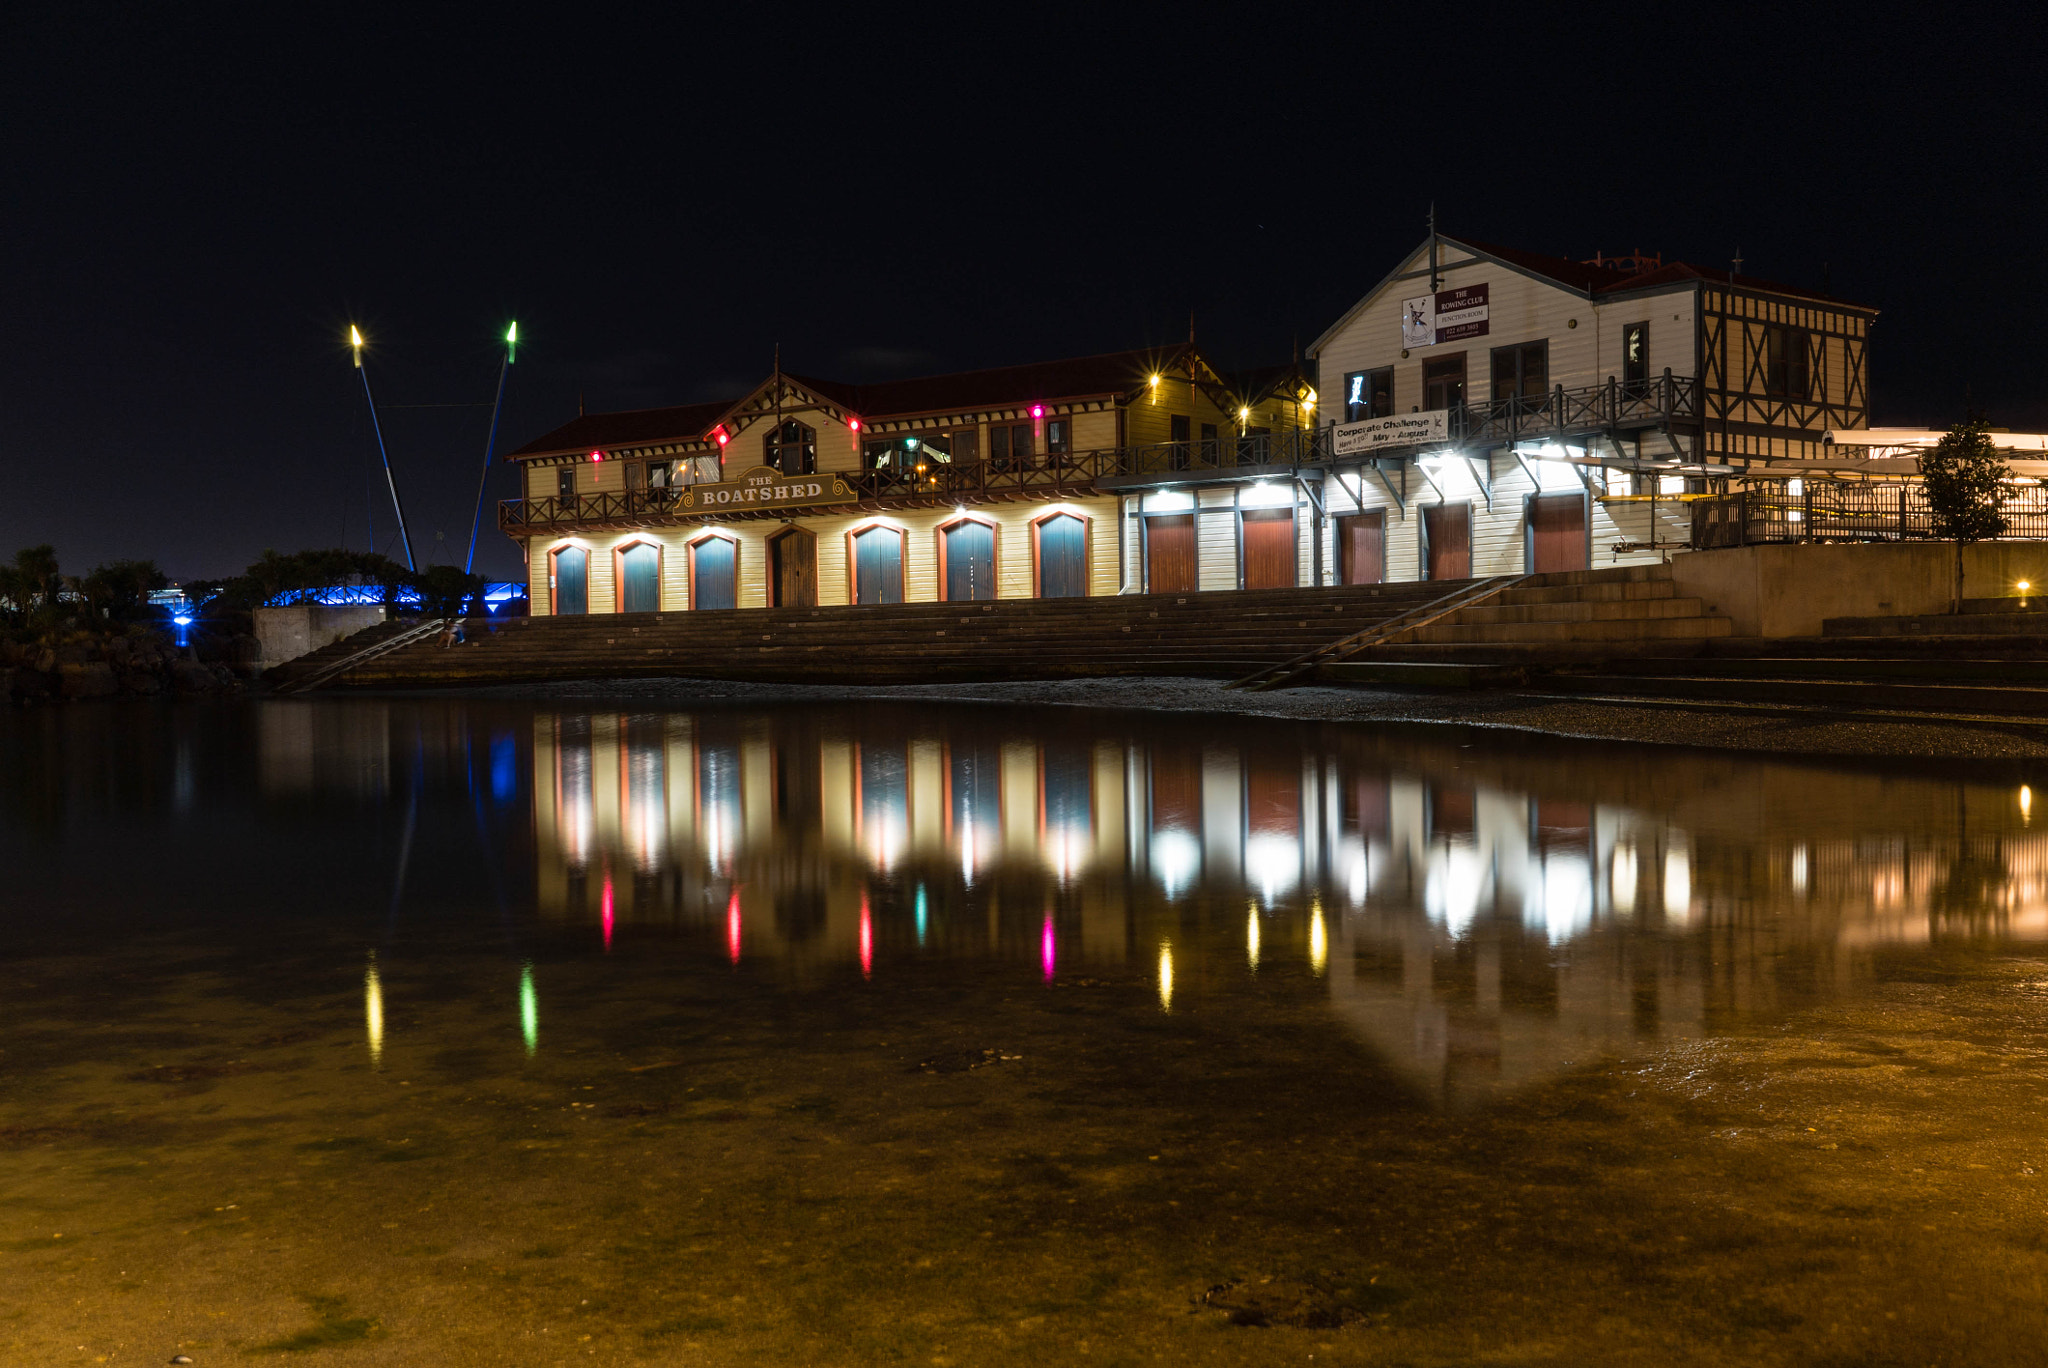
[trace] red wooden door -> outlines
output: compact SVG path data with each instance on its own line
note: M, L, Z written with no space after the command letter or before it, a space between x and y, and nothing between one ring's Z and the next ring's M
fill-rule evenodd
M1339 559L1342 583L1348 585L1377 584L1384 580L1385 510L1373 510L1368 512L1340 517L1337 521Z
M1158 593L1194 591L1198 586L1194 514L1167 515L1146 518L1147 592Z
M1530 568L1534 573L1588 569L1588 549L1586 521L1586 501L1581 494L1559 494L1531 497L1528 507L1530 538Z
M1431 580L1458 580L1471 578L1471 525L1469 504L1431 506L1424 509L1424 529L1427 545L1427 578Z
M1294 587L1296 583L1296 544L1294 511L1290 509L1248 510L1242 513L1244 585L1247 589Z

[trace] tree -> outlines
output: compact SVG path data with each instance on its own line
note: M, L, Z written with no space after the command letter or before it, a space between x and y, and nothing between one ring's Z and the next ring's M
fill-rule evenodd
M119 560L98 566L77 583L92 619L116 622L130 621L142 616L152 592L168 588L169 581L152 560Z
M2003 536L2009 524L2001 508L2010 492L2006 482L2013 472L1999 457L1983 417L1973 415L1947 432L1931 452L1921 456L1918 463L1936 537L1955 543L1955 573L1952 612L1961 613L1963 592L1963 547L1968 543Z
M14 572L19 582L17 591L22 594L22 611L27 612L38 608L49 609L55 605L62 585L59 564L54 548L49 543L20 550L15 557Z

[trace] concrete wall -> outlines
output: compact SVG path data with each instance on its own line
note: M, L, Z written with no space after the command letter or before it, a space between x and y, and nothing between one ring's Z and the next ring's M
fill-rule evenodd
M255 630L259 645L259 670L295 659L386 620L386 611L381 605L334 607L315 605L302 605L254 610Z
M1818 635L1826 618L1947 613L1953 594L1954 548L1949 542L1893 544L1769 545L1680 553L1671 559L1679 594L1701 598L1705 613L1730 617L1735 637L1778 637ZM2048 542L1977 543L1964 549L1964 597L1971 598L2017 597L2019 580L2048 586Z

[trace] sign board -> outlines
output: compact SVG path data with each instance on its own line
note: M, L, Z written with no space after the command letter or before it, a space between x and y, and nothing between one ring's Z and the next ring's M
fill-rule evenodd
M788 476L768 466L756 466L733 480L689 486L680 491L680 510L699 512L752 509L778 509L851 502L858 497L839 473Z
M1436 410L1371 419L1333 428L1333 454L1337 456L1369 455L1382 449L1432 444L1449 445L1448 412Z
M1486 336L1489 332L1490 282L1403 300L1401 330L1403 348L1417 348Z

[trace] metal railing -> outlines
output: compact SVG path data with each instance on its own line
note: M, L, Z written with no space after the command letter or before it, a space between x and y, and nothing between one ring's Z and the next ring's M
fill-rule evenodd
M1074 497L1095 492L1103 481L1170 481L1177 477L1236 471L1315 468L1360 459L1333 454L1333 427L1320 427L1083 451L954 462L930 461L922 471L909 467L839 472L860 503L899 506L1017 497ZM1457 405L1447 413L1451 445L1491 447L1523 441L1695 421L1700 411L1698 381L1669 374L1632 385L1613 381L1575 389L1558 386L1540 396L1512 396L1489 403ZM685 516L682 486L502 501L498 526L509 534L580 527L648 525ZM720 513L721 518L786 516L790 508ZM1375 450L1374 458L1412 454L1430 444Z
M1699 547L1811 541L1907 541L1936 539L1932 515L1922 485L1906 482L1806 480L1800 493L1790 493L1781 485L1752 485L1745 490L1694 504L1694 544ZM2048 539L2048 486L2018 486L2010 489L2002 509L2008 525L2002 539L2023 540Z

